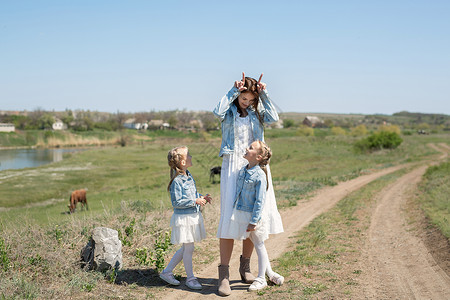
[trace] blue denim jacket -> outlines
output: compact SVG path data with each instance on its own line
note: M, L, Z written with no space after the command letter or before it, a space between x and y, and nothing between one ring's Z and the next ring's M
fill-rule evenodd
M239 88L233 87L219 102L213 111L214 114L221 119L222 125L222 142L219 156L223 156L223 154L230 154L234 152L235 128L235 118L237 114L237 107L232 103L240 94ZM267 90L263 90L259 95L262 101L259 102L258 109L262 118L264 123L269 124L279 120L278 114L268 95ZM254 109L249 107L247 111L249 115L254 139L264 141L264 127L259 120Z
M250 224L256 225L260 219L263 208L265 202L267 185L266 175L259 165L257 165L250 169L247 169L247 166L243 167L239 172L237 180L237 186L234 206L238 210L244 211L252 213Z
M171 184L169 189L171 197L171 200L175 215L176 214L186 214L195 213L200 211L200 206L195 203L197 198L201 196L197 191L194 179L189 171L186 171L187 175L179 175L175 178Z

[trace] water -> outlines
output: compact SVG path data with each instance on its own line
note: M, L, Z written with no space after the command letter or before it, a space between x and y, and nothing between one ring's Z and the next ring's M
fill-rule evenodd
M0 171L10 169L21 169L26 168L35 167L63 160L63 154L68 153L80 151L82 149L10 149L6 150L0 150Z

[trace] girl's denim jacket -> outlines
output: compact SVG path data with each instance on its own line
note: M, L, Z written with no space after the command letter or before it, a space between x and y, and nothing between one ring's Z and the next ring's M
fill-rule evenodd
M219 156L223 156L223 154L230 154L234 152L235 130L235 118L238 113L237 108L233 103L233 102L240 94L239 88L233 87L220 101L213 111L214 114L221 119L222 135L222 142ZM262 101L259 102L258 109L264 123L268 124L279 121L279 117L274 105L269 98L267 90L263 90L259 95ZM254 109L250 107L246 109L249 115L254 139L264 141L264 127L259 120Z
M265 201L267 185L266 175L259 165L257 165L248 170L246 165L239 172L237 180L237 186L234 206L238 210L244 211L252 213L250 224L256 225L261 218L262 211Z
M200 211L200 206L196 202L197 197L198 199L202 195L198 193L196 188L195 181L189 171L185 171L187 175L179 175L175 178L171 184L169 189L171 197L171 200L175 215L176 214L187 214L196 213Z

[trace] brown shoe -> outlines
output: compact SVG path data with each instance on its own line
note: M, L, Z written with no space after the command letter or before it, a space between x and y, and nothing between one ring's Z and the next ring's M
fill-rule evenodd
M231 294L231 290L229 282L229 266L221 265L219 265L218 268L219 275L218 286L218 292L220 296L228 296Z
M255 280L255 276L254 275L250 273L250 258L244 258L241 254L240 259L240 263L239 272L241 276L241 279L243 283L251 284Z

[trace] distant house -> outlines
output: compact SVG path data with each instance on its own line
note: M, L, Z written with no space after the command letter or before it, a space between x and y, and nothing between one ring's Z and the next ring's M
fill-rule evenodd
M278 121L270 124L268 128L274 128L278 129L283 128L283 124L281 119Z
M302 123L303 124L309 127L320 127L322 126L324 122L320 119L318 117L312 116L306 116Z
M160 129L160 130L164 129L168 129L170 128L170 124L165 122L162 120L152 120L148 122L148 124L149 128L154 129Z
M15 132L15 128L14 124L8 123L0 123L0 132Z
M183 130L193 132L199 131L198 130L203 128L203 122L200 120L191 120L186 126L179 128L179 130Z
M132 118L127 120L123 123L123 127L131 129L141 130L145 130L148 129L148 125L147 122L136 122L136 119Z
M52 125L52 129L55 130L63 130L67 129L67 125L63 123L60 119L56 118L55 117L55 121Z

